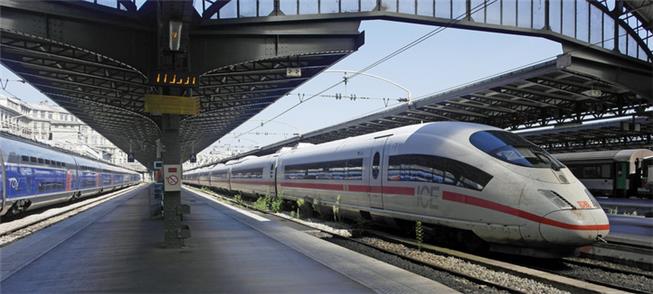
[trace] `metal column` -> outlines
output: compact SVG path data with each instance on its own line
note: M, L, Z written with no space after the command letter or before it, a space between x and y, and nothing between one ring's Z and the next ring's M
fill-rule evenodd
M181 224L182 219L183 207L181 203L181 191L164 191L164 225L165 229L164 238L164 246L168 248L181 248L184 244L184 239L189 236L188 227ZM181 157L179 128L180 116L176 115L162 115L161 120L162 137L161 140L165 150L162 155L164 166L170 164L181 164Z
M159 32L158 41L158 69L167 70L174 72L189 72L188 53L188 37L190 18L192 7L192 1L185 0L183 1L160 1L156 3L158 5L157 24ZM184 246L184 239L190 237L190 230L188 226L182 224L183 213L189 213L189 206L181 204L181 191L164 191L163 209L164 213L164 247L169 248L179 248ZM177 114L161 114L159 122L162 136L161 141L163 147L162 158L164 165L182 165L182 158L180 126L181 116ZM188 89L168 85L161 88L161 94L165 95L186 96ZM172 22L176 22L181 29L173 32ZM172 38L177 39L175 43Z

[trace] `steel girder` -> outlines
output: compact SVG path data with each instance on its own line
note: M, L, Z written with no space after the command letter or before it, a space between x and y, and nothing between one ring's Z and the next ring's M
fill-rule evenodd
M204 0L203 3L213 3L213 5L204 5L202 16L206 23L235 24L270 23L307 23L318 20L338 20L347 19L366 20L377 19L416 23L476 30L543 37L565 44L587 47L609 54L639 59L650 63L653 58L653 35L650 17L636 1L572 0L517 1L467 0L463 1L435 0L398 1L392 0L333 1L329 0L303 1L256 0L240 0L222 1Z
M513 130L524 130L543 127L574 125L609 118L649 115L645 110L653 105L653 100L635 93L627 86L615 82L624 78L614 76L614 72L623 73L627 71L636 81L653 79L653 73L644 69L621 67L618 62L609 63L611 68L604 64L604 60L565 54L556 59L449 91L418 100L354 120L311 132L245 153L238 156L270 154L282 147L295 145L300 142L320 143L416 123L446 120L476 122ZM591 137L580 136L574 140L575 135L583 134L582 130L567 136L529 137L546 148L565 150L591 148L609 148L632 143L650 147L650 139L653 135L651 123L647 121L639 131L623 131L613 127L610 133L601 128L586 134Z
M25 1L1 0L2 18L0 22L0 62L124 150L134 152L136 159L147 166L156 158L155 147L161 135L157 117L144 112L143 96L149 93L160 93L160 87L151 85L148 77L156 68L156 8L153 1L148 1L137 11L132 1L118 1L114 8L83 2ZM184 118L181 125L182 140L181 145L182 160L186 160L192 153L201 150L293 89L357 49L363 44L363 34L358 32L359 21L344 20L339 22L315 23L304 25L263 24L241 27L196 23L190 24L189 56L191 72L199 77L199 87L187 90L184 95L200 97L201 111L198 116ZM301 68L301 77L286 76L286 68Z
M642 148L653 148L653 121L651 118L651 113L645 113L644 115L631 119L576 126L524 132L520 134L529 140L545 148L551 152L570 152L582 150L598 150Z
M143 105L143 95L148 92L147 80L144 74L132 67L108 57L73 46L34 36L3 29L0 34L1 60L3 64L88 125L102 134L117 146L126 151L132 150L142 163L154 160L155 153L151 152L160 134L158 127L152 120L142 113Z

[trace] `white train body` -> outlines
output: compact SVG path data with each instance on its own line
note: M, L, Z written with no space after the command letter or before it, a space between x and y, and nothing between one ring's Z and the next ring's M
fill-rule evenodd
M185 176L185 182L257 194L276 195L288 199L304 198L311 202L374 215L398 219L413 220L472 232L489 243L515 245L534 248L575 247L593 243L599 238L608 234L609 226L607 217L594 198L570 171L544 151L511 133L484 125L455 122L437 122L404 127L297 149L267 156L246 159L213 168L190 171ZM194 181L200 173L226 172L229 184L211 182L207 184ZM517 147L501 146L502 142L515 143ZM256 175L247 178L242 170Z

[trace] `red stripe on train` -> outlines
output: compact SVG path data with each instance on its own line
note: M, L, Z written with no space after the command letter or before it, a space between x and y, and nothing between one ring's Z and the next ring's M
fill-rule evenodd
M247 184L260 185L273 186L275 182L271 181L253 180L232 180L231 183L240 184ZM222 181L223 183L227 183L227 181Z
M415 189L411 187L383 186L353 185L334 184L322 183L303 183L287 182L283 182L280 186L287 187L297 188L316 189L323 190L346 191L353 192L370 193L374 193L397 194L402 195L413 196L415 192Z
M317 183L298 183L288 182L284 182L280 184L282 187L301 188L313 189L328 190L343 191L344 189L344 185L340 184Z
M535 222L571 230L609 230L610 226L609 224L592 225L578 225L565 223L540 216L518 209L494 202L475 197L448 191L443 191L443 199L445 200L467 204L501 212L529 220Z

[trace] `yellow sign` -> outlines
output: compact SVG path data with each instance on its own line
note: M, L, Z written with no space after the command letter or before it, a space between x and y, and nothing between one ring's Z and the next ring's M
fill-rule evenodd
M144 107L144 111L150 113L180 114L181 115L195 115L199 114L200 108L200 101L199 97L174 96L162 95L153 95L147 94L144 98L145 103Z

